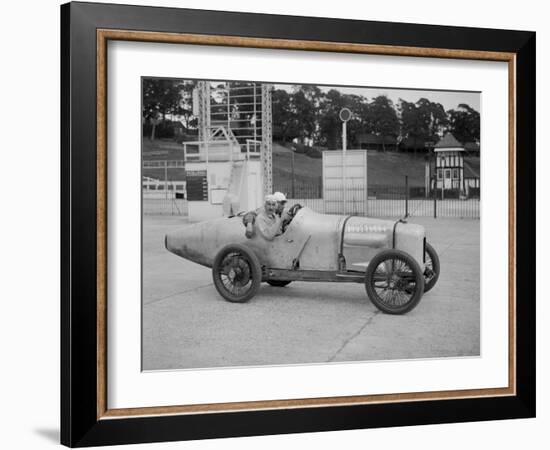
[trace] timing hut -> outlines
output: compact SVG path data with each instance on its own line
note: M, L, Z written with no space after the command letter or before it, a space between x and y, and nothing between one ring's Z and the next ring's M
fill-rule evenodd
M451 133L447 133L434 147L435 159L436 188L446 190L459 190L461 193L464 192L464 147L460 143Z

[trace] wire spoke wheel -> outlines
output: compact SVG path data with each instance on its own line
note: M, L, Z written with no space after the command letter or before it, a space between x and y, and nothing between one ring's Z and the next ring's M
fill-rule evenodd
M403 314L413 309L419 303L424 291L424 280L419 265L409 254L396 250L386 250L375 256L368 265L365 277L365 288L370 299L381 311L391 314Z
M251 277L250 279L251 268L249 263L242 255L237 252L228 253L223 259L219 269L219 275L225 288L234 295L241 295L249 289L251 285Z
M440 271L440 263L439 258L434 248L428 243L426 243L425 260L424 280L425 284L424 292L427 292L433 288L437 282L439 277Z
M257 257L251 250L244 246L240 245L229 245L220 250L214 261L212 270L215 287L223 298L231 302L246 302L256 294L261 282L261 271L260 264Z

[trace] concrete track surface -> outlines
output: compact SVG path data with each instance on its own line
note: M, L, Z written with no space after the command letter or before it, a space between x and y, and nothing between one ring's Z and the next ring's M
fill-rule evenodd
M169 216L145 216L143 222L143 370L317 363L397 359L478 356L480 351L480 281L479 220L414 218L409 221L426 226L428 240L438 252L441 262L441 275L437 285L423 297L418 306L406 315L394 316L381 313L368 299L363 285L352 283L320 283L294 282L283 288L262 284L259 293L247 304L235 304L224 301L214 288L210 269L189 262L166 251L163 244L164 234L175 227L184 227L187 223L185 218Z

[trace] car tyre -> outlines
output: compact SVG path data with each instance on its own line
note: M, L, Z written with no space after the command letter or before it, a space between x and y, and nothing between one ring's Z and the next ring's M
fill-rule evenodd
M425 293L429 291L434 287L438 280L440 273L440 263L439 258L434 248L430 244L426 242L425 257L425 266L424 277L425 281L424 292Z
M267 283L272 286L277 287L282 287L286 286L291 283L291 280L268 280Z
M379 253L369 262L365 276L365 286L368 297L377 308L385 313L392 314L404 314L415 308L421 299L424 291L424 277L420 267L414 258L407 253L397 250L386 250Z
M235 303L243 303L248 301L258 292L262 279L262 275L260 263L254 252L245 246L237 244L232 244L224 247L219 251L214 260L212 268L213 282L218 292L225 300Z

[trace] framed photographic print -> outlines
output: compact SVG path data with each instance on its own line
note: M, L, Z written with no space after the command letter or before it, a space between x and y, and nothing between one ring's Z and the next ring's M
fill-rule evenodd
M531 32L70 2L61 8L62 99L62 194L61 441L70 447L534 417L535 413L535 232L535 34Z

